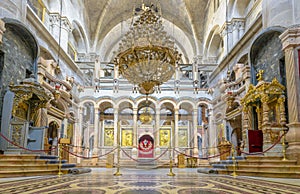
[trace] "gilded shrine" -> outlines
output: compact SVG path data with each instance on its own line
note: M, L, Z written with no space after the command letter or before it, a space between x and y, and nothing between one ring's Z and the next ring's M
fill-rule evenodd
M276 78L273 79L272 82L265 82L263 79L263 75L264 71L261 69L257 75L258 82L256 86L250 85L247 92L241 102L243 106L243 139L249 141L245 144L248 146L247 150L254 152L261 152L266 149L273 144L277 142L279 145L278 139L281 133L286 128L286 124L285 99L285 87L278 82ZM249 133L254 131L257 132L262 132L263 138L259 140L262 142L256 142L252 143L255 139L259 139L259 133L251 135L253 134ZM276 150L274 154L281 154L281 151Z

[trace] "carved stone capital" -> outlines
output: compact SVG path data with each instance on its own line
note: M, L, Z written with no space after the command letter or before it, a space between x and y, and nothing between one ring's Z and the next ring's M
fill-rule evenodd
M300 45L300 26L296 26L289 28L280 35L279 37L281 40L283 46L283 50L285 50L290 47L294 48Z
M0 19L0 45L2 43L2 39L3 33L4 33L6 29L5 30L5 25L4 21Z

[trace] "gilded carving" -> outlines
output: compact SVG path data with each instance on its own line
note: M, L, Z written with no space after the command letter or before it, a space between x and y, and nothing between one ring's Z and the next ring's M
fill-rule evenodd
M44 108L49 100L51 99L51 94L41 87L39 83L37 83L32 77L30 78L24 79L19 85L15 85L11 84L9 87L11 91L15 93L14 102L12 113L13 116L16 116L17 110L19 111L23 111L17 109L22 109L22 104L26 104L30 105L31 109L30 118L37 111L41 108Z
M251 110L255 111L257 115L257 121L258 129L263 131L264 137L264 143L268 143L275 142L279 135L278 130L280 128L285 124L286 120L286 115L284 105L285 98L284 95L285 91L285 87L279 83L275 77L271 82L263 82L263 75L264 71L261 69L257 75L259 82L256 86L250 85L248 90L244 97L241 101L243 106L244 115L243 116L246 121L254 123L254 119L250 116L252 115ZM255 106L255 109L250 108ZM251 111L246 111L246 109L250 110Z
M132 129L123 129L122 132L122 146L132 146L133 144L133 134Z
M160 146L169 146L170 144L170 129L160 129L159 135L160 141Z
M104 133L104 146L113 146L114 144L114 129L112 128L105 128Z
M178 139L178 146L181 147L187 147L188 145L188 136L187 129L179 129L178 132L178 137L181 137L179 138Z

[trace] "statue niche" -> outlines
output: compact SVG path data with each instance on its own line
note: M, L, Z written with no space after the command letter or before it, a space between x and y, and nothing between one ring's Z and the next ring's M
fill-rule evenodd
M246 94L242 100L243 112L243 136L246 137L248 131L248 147L251 153L251 146L257 146L251 142L257 140L256 135L251 136L252 130L260 130L258 132L262 132L262 136L263 136L261 144L264 145L270 145L275 143L278 139L281 131L284 127L286 123L285 103L285 97L284 93L285 87L278 82L276 78L273 79L272 82L265 82L263 79L263 70L260 70L258 74L258 84L255 86L250 84L249 88Z

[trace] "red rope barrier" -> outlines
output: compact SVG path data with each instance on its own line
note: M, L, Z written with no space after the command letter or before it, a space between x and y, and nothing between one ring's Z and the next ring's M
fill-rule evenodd
M0 132L0 136L4 139L9 143L22 149L27 151L34 152L48 152L53 150L57 148L57 146L53 147L53 148L46 150L32 150L21 146L12 141L5 136Z
M169 149L167 149L161 154L156 158L155 158L151 160L143 161L139 161L136 159L132 157L125 151L121 148L121 149L126 156L131 159L135 161L136 162L143 163L147 163L155 161L162 157L168 150Z
M284 135L287 135L285 134L289 131L285 131L280 137L278 137L277 141L271 146L267 149L262 152L258 152L252 153L241 151L241 153L243 153L247 155L262 155L273 148L274 146L278 144Z
M220 154L215 155L206 157L205 158L190 156L192 155L188 155L179 151L175 149L174 149L176 152L182 154L187 157L190 158L204 159L215 158L213 157L218 157L229 152L230 152L230 150L222 153Z
M71 152L67 149L63 147L62 149L72 155L80 158L87 159L99 158L107 155L111 153L117 149L118 148L115 148L110 151L109 152L102 155L90 157L81 156L72 152Z

